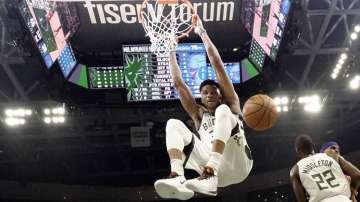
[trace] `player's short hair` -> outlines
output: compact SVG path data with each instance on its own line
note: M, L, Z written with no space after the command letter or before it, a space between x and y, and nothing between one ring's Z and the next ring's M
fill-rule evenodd
M301 153L307 154L311 154L313 152L314 148L312 139L309 135L305 134L302 134L297 137L295 141L295 149L298 154Z
M200 85L199 90L201 93L202 88L207 85L212 85L216 87L220 90L220 85L215 81L211 79L208 79L204 80Z

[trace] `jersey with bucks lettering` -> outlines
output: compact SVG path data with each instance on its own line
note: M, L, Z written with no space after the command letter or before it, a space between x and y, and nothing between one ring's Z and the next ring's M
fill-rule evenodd
M200 126L198 130L199 137L201 141L203 141L210 150L212 147L212 142L214 135L215 116L212 113L204 111L203 114Z
M247 143L241 118L241 115L231 114L233 119L235 120L236 124L232 129L230 138L227 142L223 153L223 157L219 168L218 175L218 187L224 187L233 184L239 183L246 179L249 174L251 170L253 165L253 161L250 149ZM204 112L198 132L200 140L206 149L198 149L201 148L200 144L195 143L194 150L203 151L208 151L207 155L199 151L202 160L203 159L206 160L203 165L193 165L189 167L195 168L195 170L199 170L199 166L203 166L207 164L212 147L212 142L215 137L214 131L215 125L215 115L208 112ZM193 160L200 162L195 154L192 159L190 157L190 162Z
M318 202L338 195L342 195L349 199L351 194L350 185L345 176L339 164L334 159L323 153L312 155L301 160L297 164L299 171L299 176L302 184L305 189L310 197L309 202Z

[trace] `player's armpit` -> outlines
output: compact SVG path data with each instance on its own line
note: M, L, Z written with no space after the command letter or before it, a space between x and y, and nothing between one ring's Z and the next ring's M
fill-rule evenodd
M292 185L293 189L294 192L298 202L306 202L305 190L300 181L299 173L297 164L291 169L290 174L290 181Z

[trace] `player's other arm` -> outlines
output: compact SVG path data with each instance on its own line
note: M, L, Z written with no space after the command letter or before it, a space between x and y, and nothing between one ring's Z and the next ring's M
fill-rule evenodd
M179 94L181 103L185 110L189 115L192 119L197 119L198 115L199 108L189 88L185 83L183 79L177 62L175 50L170 53L170 71L171 75L174 85L175 88Z
M294 165L290 172L290 179L296 198L298 202L305 202L307 201L305 195L305 190L301 183L299 175L298 165Z
M241 112L239 99L229 78L225 70L223 62L219 53L217 49L211 40L203 27L201 20L197 15L195 18L196 22L197 20L195 32L200 36L206 49L209 60L211 64L214 69L220 86L223 91L223 98L224 102L228 105L233 113L239 113Z
M351 187L355 189L355 190L359 190L360 186L360 170L357 168L351 163L343 158L344 157L339 156L339 163L342 169L345 174L350 176L351 178Z

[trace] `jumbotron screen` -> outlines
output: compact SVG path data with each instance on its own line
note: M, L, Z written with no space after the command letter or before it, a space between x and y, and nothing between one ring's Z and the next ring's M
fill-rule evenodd
M233 84L240 84L241 82L240 64L239 62L235 62L233 63L224 63L225 70L230 79ZM215 72L210 64L206 64L208 65L208 79L210 79L217 80Z
M144 101L170 99L177 99L178 97L171 78L169 66L169 58L166 56L163 57L154 55L150 51L150 45L146 44L144 45L129 45L123 46L124 62L124 67L125 85L128 91L127 97L128 101ZM207 74L203 72L207 72L206 57L205 47L201 44L179 44L177 50L177 60L184 80L191 90L195 97L199 97L198 87L203 80L206 79Z
M69 73L73 68L76 64L75 58L70 58L71 56L70 51L71 47L66 40L70 36L70 32L65 33L62 24L61 14L57 11L51 12L51 13L39 8L37 8L37 4L30 1L20 1L19 7L22 15L26 24L29 29L32 36L36 44L40 51L45 63L48 68L51 68L52 64L60 57L61 61L61 69L65 77L67 77Z
M285 28L289 13L292 0L282 0L270 1L266 3L262 4L259 0L256 1L244 0L243 6L244 4L243 12L247 14L244 17L245 25L249 32L252 34L253 38L268 56L273 60L275 60L277 55L280 44ZM253 62L257 63L260 61L255 61L253 56L253 58L251 58Z
M42 32L42 31L41 27L45 27L43 26L39 26L38 20L37 17L41 16L39 15L45 16L45 15L44 11L38 9L34 9L30 6L28 5L26 1L21 1L19 5L20 11L21 14L37 46L46 65L48 69L49 68L51 67L55 60L51 57L50 52L54 49L55 49L53 44L55 43L54 39L53 39L50 34L48 39L43 38L47 36L48 32Z
M124 75L123 67L121 66L112 66L108 67L88 67L88 70L90 89L102 89L121 88L125 88Z

